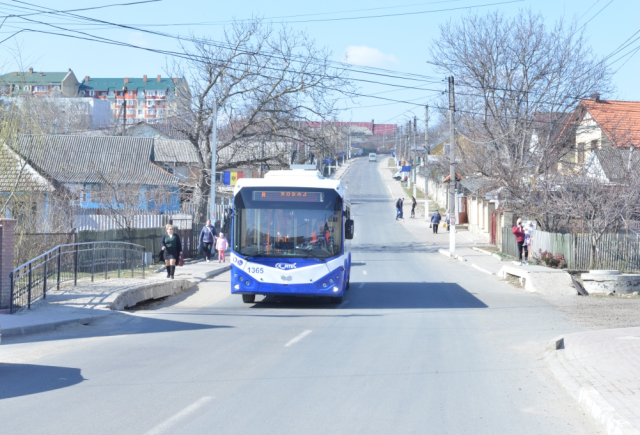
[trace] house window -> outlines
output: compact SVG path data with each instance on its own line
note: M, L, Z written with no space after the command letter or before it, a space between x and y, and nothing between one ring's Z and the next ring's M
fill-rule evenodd
M590 146L592 151L594 151L598 149L598 140L592 140Z
M90 90L89 92L88 90L89 96L93 97L94 95L95 97L95 92L94 90Z
M47 87L45 86L34 86L34 92L45 92L47 91Z
M107 95L107 91L100 91L100 96L105 96Z
M152 90L150 90L146 92L147 97L151 96L155 96L156 95L156 91Z
M155 101L153 100L147 100L147 107L154 107L155 105Z
M580 164L584 164L585 158L585 143L578 143L577 148L577 163Z
M128 94L129 96L133 96L134 95L134 91L130 90L129 89Z
M133 109L127 109L127 115L133 115L135 114L135 110Z
M148 115L154 115L155 117L155 111L156 113L155 109L148 109L147 112Z
M165 91L160 90L158 91L157 92L157 96L160 97L165 97Z
M143 110L142 109L138 109L137 111L137 115L140 116L144 115L143 114Z
M90 197L89 191L90 193L89 186L85 184L82 189L82 194L81 199L82 197L82 202L87 202L87 201Z
M163 117L164 115L164 110L162 109L157 109L157 116L159 117Z

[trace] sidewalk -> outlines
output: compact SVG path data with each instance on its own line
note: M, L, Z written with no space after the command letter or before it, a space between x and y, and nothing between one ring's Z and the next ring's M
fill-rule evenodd
M47 299L41 299L35 302L30 310L25 309L15 314L0 314L0 332L4 338L15 337L51 331L62 325L73 323L88 324L97 319L115 314L111 307L115 304L122 304L121 300L130 294L143 293L143 296L162 297L181 292L196 285L203 280L216 276L230 269L229 263L223 264L213 261L209 263L201 261L176 268L175 280L168 280L164 272L156 273L148 271L145 278L97 280L93 282L84 282L75 287L71 286L64 287L59 291L47 291ZM160 289L158 293L154 294L154 288Z
M603 330L564 335L563 342L554 341L551 346L552 353L547 358L558 381L569 391L588 414L604 427L607 434L640 434L640 327ZM556 343L561 344L560 349L555 350Z

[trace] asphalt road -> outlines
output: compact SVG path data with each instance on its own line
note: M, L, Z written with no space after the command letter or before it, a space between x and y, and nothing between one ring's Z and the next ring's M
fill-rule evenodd
M86 326L76 326L23 341L3 342L0 352L0 433L13 434L500 434L598 434L596 427L554 380L542 357L546 340L579 329L541 298L518 290L437 253L435 246L417 242L401 223L395 221L393 201L376 165L360 158L344 177L353 202L356 235L351 244L354 265L350 289L340 306L320 300L270 300L244 305L239 296L230 296L227 273L202 286L197 293L145 311L124 314Z

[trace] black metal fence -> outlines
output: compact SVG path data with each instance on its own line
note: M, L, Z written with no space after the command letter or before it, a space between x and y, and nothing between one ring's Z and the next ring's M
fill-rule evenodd
M29 309L34 301L45 298L48 291L54 288L60 289L61 284L71 282L76 286L78 281L88 280L131 277L140 276L144 278L145 274L144 254L145 250L143 246L121 242L91 242L60 245L53 249L14 269L9 275L11 283L11 295L10 310L12 314L24 308Z

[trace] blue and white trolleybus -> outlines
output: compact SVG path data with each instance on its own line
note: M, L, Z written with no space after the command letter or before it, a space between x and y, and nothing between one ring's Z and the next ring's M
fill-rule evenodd
M244 303L254 303L256 295L290 295L295 296L330 297L333 303L341 303L344 291L349 287L351 256L345 248L345 240L353 239L354 225L341 181L325 178L315 170L295 169L269 172L264 178L246 178L238 180L234 192L230 245L231 275L231 293L242 295Z

